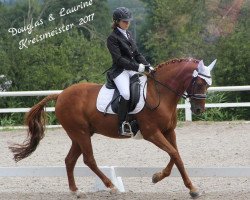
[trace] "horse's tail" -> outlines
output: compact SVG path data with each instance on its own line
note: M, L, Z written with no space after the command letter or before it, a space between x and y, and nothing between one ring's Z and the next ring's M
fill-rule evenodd
M22 143L24 144L14 144L8 148L12 151L14 155L14 160L17 162L27 157L33 153L36 149L39 144L40 140L44 137L45 125L45 117L46 117L45 113L44 108L47 102L51 100L57 100L59 94L53 94L55 95L50 95L46 97L37 104L33 106L29 112L27 114L25 118L25 123L28 127L28 133L26 140Z

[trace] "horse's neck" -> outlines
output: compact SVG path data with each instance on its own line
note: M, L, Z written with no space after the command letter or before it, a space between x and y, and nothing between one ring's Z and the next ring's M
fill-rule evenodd
M158 68L155 74L155 77L158 81L167 86L167 87L163 87L165 86L160 87L160 93L167 96L167 98L174 98L177 103L180 97L177 93L182 95L187 88L189 84L192 79L192 75L198 64L192 61L186 62L187 61L183 61L181 62L167 63ZM168 87L172 89L170 90L166 88Z

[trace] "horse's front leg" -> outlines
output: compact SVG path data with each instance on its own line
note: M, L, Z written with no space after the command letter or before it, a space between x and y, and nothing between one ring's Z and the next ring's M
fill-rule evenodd
M176 165L181 175L185 185L190 191L190 194L192 198L196 198L200 196L200 194L196 188L193 185L187 174L186 169L185 171L184 165L180 156L177 149L165 138L161 131L157 131L153 134L148 134L148 137L143 136L145 137L143 138L153 143L157 146L163 150L168 153L171 159L169 164L165 171L167 171L171 168L172 169L173 162ZM171 161L172 159L172 163Z
M174 159L172 158L170 158L170 160L166 168L164 169L160 172L155 173L152 178L152 182L155 183L156 183L167 177L171 174L172 169L174 165ZM169 131L164 135L165 137L176 150L178 151L176 140L176 135L174 130L170 130L172 131Z
M171 158L166 168L165 168L160 172L155 173L152 177L152 182L155 183L156 183L169 176L170 176L172 169L174 165L174 160Z

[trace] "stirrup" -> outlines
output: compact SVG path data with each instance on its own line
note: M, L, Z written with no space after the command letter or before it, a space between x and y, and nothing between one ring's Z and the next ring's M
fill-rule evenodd
M133 135L131 126L129 122L125 121L124 121L121 126L122 132L120 134L123 136L132 136ZM126 129L125 127L126 125Z

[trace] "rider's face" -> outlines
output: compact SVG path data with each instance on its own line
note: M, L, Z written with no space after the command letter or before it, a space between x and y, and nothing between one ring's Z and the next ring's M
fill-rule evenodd
M130 25L130 21L125 21L121 20L119 23L119 27L124 30L127 30L128 29Z

